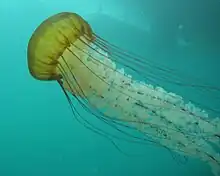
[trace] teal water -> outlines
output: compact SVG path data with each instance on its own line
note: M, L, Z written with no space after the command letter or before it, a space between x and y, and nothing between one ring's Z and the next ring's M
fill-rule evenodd
M121 176L125 175L130 176L177 176L193 176L197 175L204 176L212 175L210 168L199 160L190 158L185 165L179 165L166 150L152 146L140 146L116 140L117 145L125 152L134 155L129 157L122 154L107 140L82 127L73 117L66 99L57 83L35 81L28 72L26 55L28 41L35 28L45 19L51 15L64 11L77 12L87 19L92 26L95 32L112 43L148 58L178 69L188 75L195 75L215 85L220 86L219 72L220 68L220 1L178 1L179 3L170 1L166 3L145 1L119 1L83 0L79 1L73 0L41 0L29 1L1 0L0 5L0 25L1 53L0 62L1 79L0 104L0 176L7 176L74 176ZM194 98L208 105L212 104L215 109L220 109L218 95L202 97L186 89L164 84L167 88L180 94L187 99ZM104 125L93 119L92 114L84 113L86 117L98 125ZM182 31L177 29L183 25Z

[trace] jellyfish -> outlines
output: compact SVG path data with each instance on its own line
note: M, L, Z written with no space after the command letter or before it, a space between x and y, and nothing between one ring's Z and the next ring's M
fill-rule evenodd
M218 117L212 119L207 111L212 112L219 115L219 111L211 107L205 106L195 101L190 101L186 102L183 97L167 90L161 86L157 86L157 80L162 80L167 82L184 88L189 87L195 89L197 93L202 95L205 91L214 94L219 97L220 88L206 83L200 84L199 79L186 76L174 69L169 68L161 64L157 64L130 52L122 49L106 40L94 33L90 25L79 14L68 12L63 12L54 15L48 18L37 27L29 40L27 52L28 68L30 73L35 79L45 81L56 81L66 97L76 120L92 131L109 139L115 138L143 144L152 144L166 149L184 156L198 158L210 165L215 176L220 176L220 158L219 154L220 144L220 121ZM75 106L73 101L79 102L80 106L96 118L127 137L125 138L110 133L90 123L89 118L83 116ZM127 69L137 74L140 78L135 78ZM159 74L154 74L153 70L157 70Z

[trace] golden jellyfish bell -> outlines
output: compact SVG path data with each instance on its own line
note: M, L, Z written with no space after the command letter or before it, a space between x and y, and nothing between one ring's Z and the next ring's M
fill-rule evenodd
M30 72L33 77L39 80L58 80L62 76L58 69L59 59L63 54L66 49L72 44L76 42L81 36L85 36L88 41L93 39L91 27L89 25L83 18L78 15L74 13L63 12L50 17L43 22L34 32L29 42L27 55L28 59L28 67Z

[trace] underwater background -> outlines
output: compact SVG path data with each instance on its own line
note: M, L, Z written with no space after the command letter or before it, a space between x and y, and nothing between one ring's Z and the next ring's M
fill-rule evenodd
M76 12L87 20L92 27L95 33L114 44L152 60L175 68L188 75L197 76L220 87L220 0L169 0L165 1L159 0L61 0L0 0L0 49L1 53L0 60L1 81L0 102L0 176L87 176L120 176L124 175L131 176L198 176L212 176L211 171L208 165L196 159L189 158L187 164L178 164L179 156L172 157L170 153L163 149L153 146L142 146L119 141L115 141L121 150L133 156L127 156L122 154L106 139L86 129L74 119L67 101L60 88L56 82L41 82L33 79L28 72L27 61L27 44L35 28L44 20L50 16L63 11ZM193 97L199 101L211 105L217 109L220 109L219 100L214 97L209 99L183 88L164 84L165 88L176 92L187 99ZM89 114L84 115L98 125L103 125Z

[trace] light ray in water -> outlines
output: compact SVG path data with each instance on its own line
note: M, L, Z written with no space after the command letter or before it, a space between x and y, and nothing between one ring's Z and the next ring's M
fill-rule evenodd
M188 88L200 95L213 98L219 102L220 98L220 88L192 75L188 75L177 70L169 68L161 63L157 63L124 50L110 43L94 33L88 23L78 15L73 13L60 13L49 18L45 21L36 29L29 42L28 49L28 64L30 72L35 79L42 80L53 80L58 82L62 89L71 107L73 114L77 121L88 129L110 140L117 149L122 152L113 139L142 144L146 145L150 144L164 148L171 152L171 156L177 161L183 163L187 161L187 157L195 157L208 163L212 167L213 175L220 176L220 158L219 154L220 146L220 119L216 116L219 116L220 112L209 103L209 105L201 103L197 100L192 98L190 102L184 101L184 98L172 92L168 92L162 84L167 83L178 86L182 88ZM89 117L82 115L74 105L73 101L77 101L80 106L87 112L104 124L116 131L118 135L106 131L91 122ZM129 69L134 75L128 74ZM215 116L210 118L209 113ZM134 78L137 74L138 78Z

